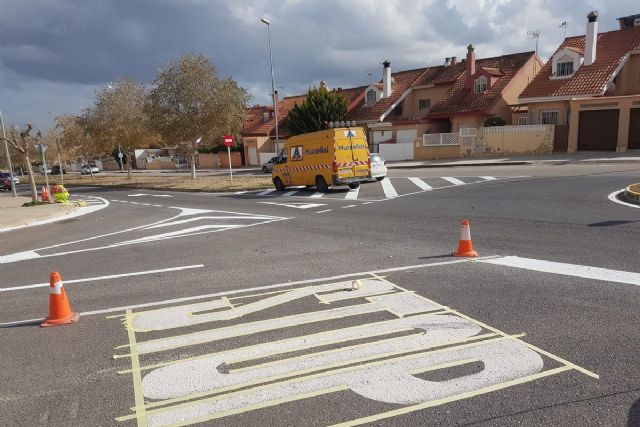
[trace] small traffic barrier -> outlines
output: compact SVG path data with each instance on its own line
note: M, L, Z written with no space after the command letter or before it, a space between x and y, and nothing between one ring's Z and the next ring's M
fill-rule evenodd
M50 276L49 299L49 315L40 326L43 327L48 327L78 322L80 314L72 312L59 272L52 272Z
M46 187L44 186L42 186L41 191L41 201L44 202L49 202L49 194Z
M473 249L472 241L470 235L470 225L468 219L463 219L461 227L461 232L457 250L452 253L453 256L462 257L477 257L478 253Z

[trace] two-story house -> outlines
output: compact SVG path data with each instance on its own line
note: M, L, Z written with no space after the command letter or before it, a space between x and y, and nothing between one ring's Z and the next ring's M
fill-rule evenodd
M598 33L598 13L592 12L587 15L586 34L565 39L539 73L520 95L519 102L528 105L528 118L530 124L557 124L556 129L566 128L563 141L556 135L556 151L597 150L624 151L629 148L640 148L640 15L619 18L620 30Z

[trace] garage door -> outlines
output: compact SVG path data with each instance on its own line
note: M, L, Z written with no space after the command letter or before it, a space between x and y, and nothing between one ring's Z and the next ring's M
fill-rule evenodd
M630 110L630 117L629 138L628 149L640 149L640 108L634 108Z
M396 137L397 143L413 143L417 137L417 130L415 129L409 129L407 130L398 130L396 133Z
M608 150L615 151L617 146L619 110L615 109L609 110L581 111L579 115L579 123L578 146L578 150Z

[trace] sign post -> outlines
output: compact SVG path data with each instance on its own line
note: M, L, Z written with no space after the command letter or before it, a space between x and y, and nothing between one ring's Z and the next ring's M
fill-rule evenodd
M233 184L233 180L232 169L231 160L230 149L234 144L234 140L232 135L225 135L224 138L224 145L227 147L228 153L229 168L231 184Z

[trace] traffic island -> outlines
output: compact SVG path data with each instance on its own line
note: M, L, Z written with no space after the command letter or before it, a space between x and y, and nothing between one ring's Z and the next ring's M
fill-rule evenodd
M0 196L0 209L2 212L2 221L0 224L0 231L17 227L36 223L45 220L68 215L79 208L73 204L47 203L38 202L35 206L30 197L24 197L20 196L15 198L11 195L4 194Z
M636 204L640 205L640 183L637 184L633 184L629 186L628 185L623 193L623 195L625 201Z

